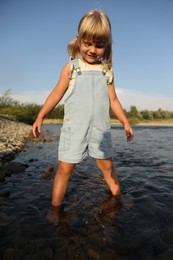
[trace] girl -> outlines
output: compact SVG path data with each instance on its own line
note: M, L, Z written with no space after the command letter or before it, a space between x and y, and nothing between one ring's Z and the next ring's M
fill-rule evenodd
M111 26L110 21L107 15L101 11L92 10L85 14L79 22L77 37L68 45L68 52L71 57L70 62L67 63L62 70L58 83L48 97L40 112L33 126L33 133L35 138L40 131L44 117L57 105L68 89L70 93L65 102L64 108L65 112L63 124L60 137L58 159L59 157L59 165L54 180L52 194L52 208L49 214L49 220L55 224L59 224L62 210L62 205L69 179L74 169L76 164L80 162L88 155L96 159L97 166L102 172L105 180L112 194L116 199L121 193L118 178L112 163L112 153L110 127L109 109L111 108L123 126L127 136L127 141L131 141L134 135L133 131L124 113L121 105L116 95L113 78L112 63L112 43Z

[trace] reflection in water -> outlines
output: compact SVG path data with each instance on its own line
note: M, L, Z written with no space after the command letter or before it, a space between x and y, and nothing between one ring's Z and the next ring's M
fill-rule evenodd
M41 143L28 143L25 149L14 161L27 164L25 171L16 173L8 177L1 184L0 200L1 204L0 213L0 229L1 233L0 252L0 258L5 259L122 259L170 259L173 254L173 208L172 204L173 198L172 186L173 182L173 165L172 158L173 150L172 127L135 127L135 140L131 143L127 143L125 135L121 127L112 127L113 155L114 165L118 172L123 194L121 206L116 215L114 210L109 210L107 216L104 212L104 202L110 198L110 193L93 159L89 158L77 166L70 181L64 204L63 220L60 226L56 227L47 221L46 216L51 205L51 192L53 176L57 165L57 142L60 129L60 125L44 125L44 131L50 131L45 133L53 138L53 142Z

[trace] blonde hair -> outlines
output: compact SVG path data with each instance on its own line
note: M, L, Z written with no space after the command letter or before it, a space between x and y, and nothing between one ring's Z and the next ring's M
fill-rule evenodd
M68 44L68 52L71 57L74 58L79 54L80 46L82 39L92 40L94 42L104 42L105 44L105 51L102 63L106 66L104 67L108 69L112 67L112 40L111 25L109 17L104 13L105 12L94 10L90 10L92 11L87 12L81 19L78 26L78 33L77 37Z

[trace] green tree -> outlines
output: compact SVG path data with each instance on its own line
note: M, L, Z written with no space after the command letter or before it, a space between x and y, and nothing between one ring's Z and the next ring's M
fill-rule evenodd
M142 114L143 119L148 120L153 120L153 112L148 110L143 110L145 111L141 111L141 116Z
M141 113L137 110L136 106L131 106L130 109L129 113L128 111L128 116L129 118L133 118L142 119L142 117Z
M14 101L11 97L11 91L9 88L8 90L4 92L0 98L0 107L9 106L13 105L14 103Z
M166 110L162 110L160 107L158 110L153 112L154 118L157 119L167 119L171 118L171 112L170 112Z

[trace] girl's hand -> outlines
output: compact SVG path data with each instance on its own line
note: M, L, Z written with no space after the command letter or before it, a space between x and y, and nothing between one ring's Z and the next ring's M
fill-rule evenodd
M32 130L34 137L38 137L39 133L41 132L43 119L41 118L37 118L33 125Z
M129 124L125 125L124 124L124 129L126 133L127 138L127 142L132 141L133 137L134 137L134 133L133 130Z

